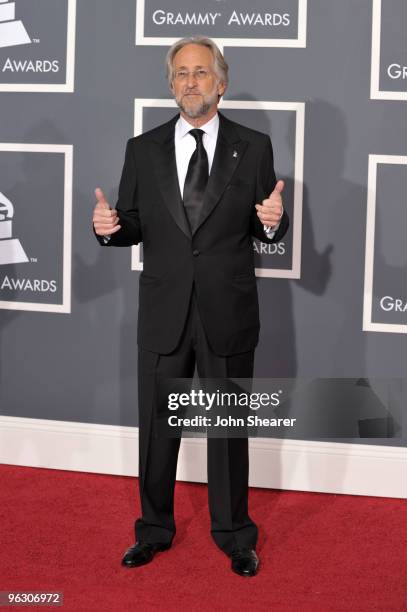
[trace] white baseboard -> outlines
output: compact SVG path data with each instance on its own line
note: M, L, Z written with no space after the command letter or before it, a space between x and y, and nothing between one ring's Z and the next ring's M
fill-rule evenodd
M257 438L250 440L250 485L257 487L402 498L407 498L407 448L327 442L319 442ZM0 416L0 462L5 464L118 475L138 476L138 428ZM201 438L182 439L177 475L178 480L206 483L206 440Z

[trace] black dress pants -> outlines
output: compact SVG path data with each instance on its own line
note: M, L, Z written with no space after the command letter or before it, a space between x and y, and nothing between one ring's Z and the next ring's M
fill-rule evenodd
M196 365L199 378L252 378L253 372L254 350L226 357L217 356L210 348L200 318L195 295L193 290L188 316L182 336L176 350L166 356L140 349L138 365L139 403L139 481L142 515L135 523L136 540L140 542L158 543L171 543L176 531L174 517L174 491L180 438L154 437L154 407L157 376L171 378L193 378ZM248 473L249 467L247 438L207 438L208 496L211 524L211 534L216 544L228 555L236 548L255 548L257 540L257 528L248 515Z

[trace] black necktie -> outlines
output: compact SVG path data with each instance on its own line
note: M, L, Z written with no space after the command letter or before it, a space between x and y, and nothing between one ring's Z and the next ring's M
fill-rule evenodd
M209 172L208 159L206 151L203 144L203 130L197 129L193 129L188 132L196 139L196 148L190 159L184 186L183 197L184 205L189 223L192 232L196 229L202 207L205 190L207 184Z

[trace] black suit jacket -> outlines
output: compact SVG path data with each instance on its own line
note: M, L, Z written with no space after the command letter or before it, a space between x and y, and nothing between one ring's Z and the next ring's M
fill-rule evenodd
M288 228L289 222L285 211L274 239L268 239L257 216L255 206L270 194L276 183L271 142L268 136L231 121L219 113L220 122L215 154L208 182L199 224L191 236L180 193L176 167L174 133L177 116L165 124L128 141L116 208L122 229L113 234L107 246L128 246L143 242L144 269L140 276L139 293L138 344L144 349L167 355L176 348L185 323L193 284L196 290L199 311L211 347L217 354L225 356L254 349L258 341L259 325L258 297L254 268L253 236L264 242L274 243L282 239ZM104 245L103 239L97 236L100 244Z

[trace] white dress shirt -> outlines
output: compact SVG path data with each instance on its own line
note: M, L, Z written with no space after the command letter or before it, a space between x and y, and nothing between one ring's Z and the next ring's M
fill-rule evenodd
M190 159L196 148L196 139L188 132L196 128L180 116L175 126L175 150L176 162L180 193L183 194L184 186ZM213 162L217 140L219 127L219 117L216 113L213 118L199 128L204 132L203 139L203 144L207 154L208 160L209 174L210 174Z

